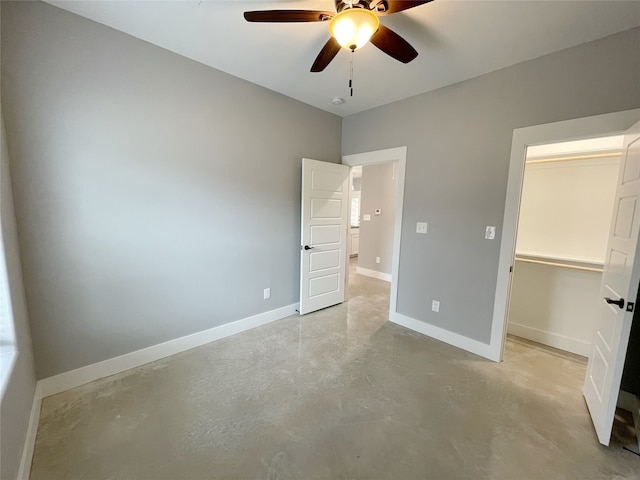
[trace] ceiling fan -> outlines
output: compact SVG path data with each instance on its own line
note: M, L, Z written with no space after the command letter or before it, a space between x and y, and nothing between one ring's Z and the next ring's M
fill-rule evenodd
M370 42L385 53L403 63L408 63L417 57L418 53L409 43L400 36L380 23L378 17L388 15L406 10L431 2L433 0L335 0L336 13L328 11L304 10L278 10L248 11L244 13L244 18L250 22L274 22L278 23L301 22L323 22L328 21L331 36L318 55L311 68L311 72L322 72L337 54L342 47L353 52Z

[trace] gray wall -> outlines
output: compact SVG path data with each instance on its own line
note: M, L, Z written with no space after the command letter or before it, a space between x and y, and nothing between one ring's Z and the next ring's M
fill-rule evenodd
M343 119L343 155L407 145L408 150L399 274L398 311L405 315L485 343L489 342L496 284L498 261L512 134L516 128L636 108L640 107L640 29L636 28L596 41L552 54L454 85L361 113ZM497 240L491 241L483 239L486 225L497 225ZM416 221L425 221L429 224L427 236L414 233ZM432 299L441 300L440 313L431 312Z
M361 219L359 235L359 244L358 267L388 274L392 274L392 261L396 198L396 180L394 174L395 170L393 162L380 164L363 166L362 173L361 208ZM371 221L362 221L364 213L371 215ZM381 215L374 215L375 208L381 210ZM375 257L380 257L380 264L375 263Z
M1 142L0 149L0 198L2 238L6 261L10 295L15 331L15 346L17 350L17 357L3 396L0 407L0 478L9 480L16 478L23 448L35 389L35 375L27 310L22 278L22 274L9 167L9 159L6 145L4 124L0 115Z
M15 167L13 182L38 379L297 302L299 287L300 178L302 157L338 162L342 119L41 2L2 2L2 93L9 151ZM272 299L263 301L263 288L271 287Z

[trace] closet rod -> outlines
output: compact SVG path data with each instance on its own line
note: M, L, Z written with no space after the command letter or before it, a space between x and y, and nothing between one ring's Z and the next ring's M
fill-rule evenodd
M589 267L574 265L563 263L551 262L538 260L519 257L515 257L515 260L528 263L538 264L550 266L554 266L572 269L586 271L602 273L604 268Z
M585 160L592 159L615 158L621 156L621 152L610 152L612 153L593 154L581 155L558 157L547 158L527 160L526 163L529 164L533 164L548 163L564 161Z

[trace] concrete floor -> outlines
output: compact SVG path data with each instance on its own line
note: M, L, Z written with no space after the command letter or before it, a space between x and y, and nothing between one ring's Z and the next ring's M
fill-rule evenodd
M580 390L586 365L573 357L509 338L504 362L497 365L386 321L390 287L386 282L352 274L349 302L302 317L292 317L44 399L31 475L32 480L92 479L177 480L243 479L583 479L640 479L640 457L614 446L607 448L598 445Z

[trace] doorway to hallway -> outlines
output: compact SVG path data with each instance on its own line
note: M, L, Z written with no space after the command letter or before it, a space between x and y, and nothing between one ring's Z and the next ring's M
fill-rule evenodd
M347 278L347 287L348 297L352 298L352 291L356 291L360 282L357 281L358 276L366 276L389 283L388 320L396 311L399 259L406 160L406 146L389 149L344 156L342 160L345 165L362 168L361 187L358 204L359 214L356 224L358 228L358 256L348 257L350 274ZM354 189L350 189L350 208L353 202Z

